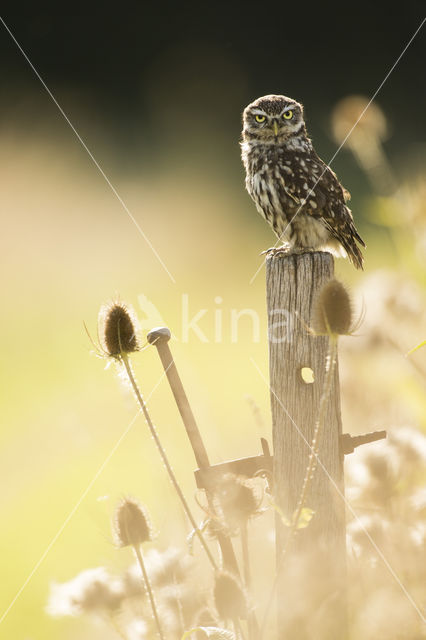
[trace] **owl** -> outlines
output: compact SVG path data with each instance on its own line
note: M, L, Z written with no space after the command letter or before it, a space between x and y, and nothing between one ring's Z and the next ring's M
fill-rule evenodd
M334 173L317 155L308 136L304 120L302 105L290 98L280 95L269 95L259 98L247 106L243 113L242 150L242 159L246 172L246 187L258 210L271 226L283 245L278 251L301 252L315 250L325 250L341 257L348 257L356 268L362 268L363 257L358 244L365 247L365 243L356 230L351 212L346 203L351 196L342 186Z

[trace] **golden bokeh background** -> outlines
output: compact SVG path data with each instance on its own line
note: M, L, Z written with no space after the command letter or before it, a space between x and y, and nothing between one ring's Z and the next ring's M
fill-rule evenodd
M143 101L143 118L132 120L130 154L119 134L125 114L109 119L84 91L64 84L55 95L141 229L142 234L36 78L29 89L14 88L3 109L0 136L3 301L1 317L2 352L1 507L1 547L0 616L20 593L0 627L0 637L9 640L115 638L115 632L85 618L51 618L45 611L51 581L66 581L87 567L105 566L118 571L130 563L130 552L114 549L109 522L116 502L124 495L133 494L147 505L159 534L153 546L183 545L188 529L143 419L138 415L133 396L106 361L96 357L82 323L96 340L98 310L103 303L117 296L133 305L145 332L155 320L146 301L155 306L159 318L176 334L171 346L212 462L260 453L260 436L270 438L269 391L250 359L268 376L264 269L249 283L262 263L260 252L276 241L244 191L244 178L239 156L240 112L253 97L249 73L237 56L213 46L190 43L161 51L149 67L139 88ZM365 272L357 273L346 261L336 261L336 274L350 287L358 308L365 306L365 327L358 337L342 339L340 358L344 430L354 433L408 424L426 431L425 348L406 358L405 353L426 338L424 318L426 226L424 140L384 151L397 173L398 193L376 193L348 148L341 151L332 166L353 195L352 206L356 222L367 243ZM132 357L136 375L176 472L195 509L193 471L196 466L155 349L149 348ZM319 155L328 160L335 150L328 102L304 105ZM208 342L191 333L188 342L182 341L182 296L187 293L190 316L207 309L198 323ZM231 310L252 309L260 321L260 341L254 341L251 317L241 316L237 342L231 342ZM379 306L378 300L388 290L405 295L401 316ZM368 340L375 326L390 339L377 351ZM220 341L214 338L218 312L224 324ZM259 406L261 421L253 414L253 403ZM398 123L390 121L389 141ZM271 89L286 91L284 81ZM153 246L171 275L155 256ZM386 117L387 101L380 103ZM18 593L35 567L34 575Z

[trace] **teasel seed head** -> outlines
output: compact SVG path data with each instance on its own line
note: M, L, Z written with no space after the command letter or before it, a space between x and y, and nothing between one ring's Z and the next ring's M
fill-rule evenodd
M340 145L347 141L349 147L360 141L365 142L369 139L385 140L388 136L388 127L385 115L376 102L372 102L367 97L356 95L352 95L344 98L338 102L334 108L332 115L332 130L335 141Z
M137 334L138 324L136 316L132 308L124 303L115 301L101 307L99 315L99 331L101 343L104 350L107 355L118 359L122 353L129 353L137 351L140 349L139 339Z
M121 547L138 545L145 542L152 540L152 530L147 511L138 501L132 498L124 498L118 505L115 511L113 523L113 531L117 546Z
M334 336L351 334L354 329L353 312L352 303L348 292L344 285L334 278L324 284L319 292L313 305L312 322L312 330L315 335L334 335Z
M215 606L220 618L225 621L237 618L245 618L247 615L247 600L243 589L234 575L226 571L221 570L216 573L213 593Z
M259 494L254 483L244 477L236 475L232 473L227 473L222 479L217 488L217 497L225 519L226 523L231 529L242 524L257 513L259 508L260 503Z

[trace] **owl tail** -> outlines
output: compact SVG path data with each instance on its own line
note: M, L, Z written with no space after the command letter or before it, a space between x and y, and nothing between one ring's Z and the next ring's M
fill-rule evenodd
M351 248L351 249L346 252L348 252L348 256L353 265L358 269L363 269L363 262L364 260L363 255L358 247L354 242Z
M346 251L349 259L352 263L357 269L363 269L363 264L364 260L363 255L357 243L359 243L362 247L366 247L365 243L361 237L356 230L352 223L349 230L349 232L340 238L340 242Z

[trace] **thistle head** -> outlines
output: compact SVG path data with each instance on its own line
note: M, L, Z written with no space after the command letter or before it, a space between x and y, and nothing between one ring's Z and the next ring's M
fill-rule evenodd
M388 137L388 128L386 118L383 112L376 102L371 102L367 97L356 95L352 95L344 98L337 103L332 114L332 130L335 141L340 145L347 141L348 146L355 146L361 142L364 143L370 139L382 141Z
M244 619L247 615L247 600L243 589L234 575L228 572L221 570L216 573L213 593L215 606L221 620L231 620L239 617Z
M254 516L259 512L259 508L262 498L258 485L252 480L230 473L226 473L218 484L215 492L218 503L218 512L222 512L225 523L231 530L239 527L248 521L250 517Z
M316 335L325 335L334 336L351 334L355 328L352 303L351 299L347 290L343 284L334 278L324 284L317 295L313 305L312 320L312 332Z
M99 314L99 330L100 340L103 350L107 355L115 358L119 358L121 354L134 352L140 350L140 344L137 334L138 324L136 316L132 308L127 304L120 302L112 302L101 307Z
M113 531L117 546L121 547L138 545L152 540L152 530L147 511L138 501L132 498L124 498L118 505L115 511L113 523Z

